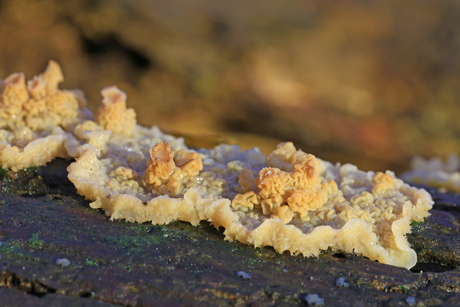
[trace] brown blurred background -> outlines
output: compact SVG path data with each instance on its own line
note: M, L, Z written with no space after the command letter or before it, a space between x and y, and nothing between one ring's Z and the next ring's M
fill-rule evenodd
M24 71L29 79L42 71L50 58L61 63L66 80L61 88L81 88L86 94L91 108L95 109L100 100L100 90L105 86L114 84L128 93L128 105L136 109L139 122L145 125L155 124L167 130L186 134L193 145L211 144L215 141L236 142L247 148L257 144L267 153L272 150L278 141L292 140L299 148L333 162L351 162L366 170L407 170L411 155L443 156L460 150L460 0L378 1L286 1L264 0L241 1L199 0L106 0L69 1L51 0L0 0L0 80L15 71Z

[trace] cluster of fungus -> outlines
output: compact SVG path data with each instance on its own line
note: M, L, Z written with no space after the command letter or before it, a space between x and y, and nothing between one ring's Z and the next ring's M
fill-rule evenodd
M169 145L165 140L153 146L150 150L150 157L148 161L148 166L145 172L145 182L152 185L154 189L157 188L160 193L165 195L174 196L180 195L184 182L191 177L197 176L203 167L200 155L196 152L187 152L181 149L174 154Z
M103 88L102 93L103 99L96 113L96 122L106 130L112 131L116 133L121 133L129 136L133 134L135 130L137 122L136 121L136 112L132 109L126 109L126 94L114 86Z
M76 158L68 167L69 178L79 193L89 199L91 208L102 209L112 219L124 219L131 222L165 224L177 220L186 221L196 225L201 221L208 221L218 228L223 226L225 238L257 246L272 246L279 252L316 256L328 249L349 253L356 253L384 263L409 268L416 264L416 255L407 242L405 234L409 232L411 220L421 221L428 216L433 203L431 196L424 190L409 186L389 171L385 173L364 172L349 164L333 164L296 149L292 143L282 143L266 157L256 148L244 151L235 145L220 145L211 149L188 149L182 139L164 134L155 126L148 128L137 125L135 111L126 107L126 94L115 87L107 87L101 91L103 98L95 116L85 106L85 100L80 91L60 91L57 84L63 80L59 65L51 61L44 73L25 84L24 74L14 74L3 81L0 102L0 165L15 171L33 165L43 165L57 157Z
M319 174L321 170L319 161L312 155L296 150L293 144L289 142L279 144L276 150L267 157L267 165L271 165L271 161L280 161L285 165L291 166L292 171L284 171L277 167L266 167L261 170L255 178L250 169L243 169L239 176L239 185L244 193L236 195L232 201L232 209L245 211L256 209L261 209L263 214L281 218L287 225L293 218L297 214L303 222L309 220L308 212L322 207L326 202L328 198L328 190L338 190L335 182L331 180L323 181Z
M68 133L76 123L83 119L91 116L90 110L85 108L86 102L82 92L77 90L73 91L62 91L58 89L58 84L63 81L62 71L56 62L50 61L46 70L26 83L24 73L14 73L1 82L2 86L0 97L0 163L3 167L10 168L15 171L34 165L43 165L57 157L67 158L71 157L65 147L65 143L70 137Z
M56 62L50 61L48 67L44 72L26 83L24 73L16 73L8 77L3 81L0 101L1 105L0 122L0 127L12 130L26 127L33 131L49 131L56 127L60 127L66 130L70 128L73 123L77 122L80 117L84 116L80 111L86 104L82 91L62 91L58 89L58 84L64 80L61 69Z
M411 162L411 170L402 174L402 178L408 182L446 189L459 193L460 191L460 163L457 155L453 154L447 158L446 162L443 162L442 159L436 157L426 160L418 155L414 157Z

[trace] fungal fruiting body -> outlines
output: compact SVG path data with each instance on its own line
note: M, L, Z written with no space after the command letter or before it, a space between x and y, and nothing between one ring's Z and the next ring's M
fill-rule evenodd
M137 125L135 111L126 108L126 95L114 86L102 90L103 100L94 119L84 108L84 104L68 104L74 115L57 120L45 130L29 126L26 120L10 119L8 114L20 114L24 118L28 118L23 106L30 95L24 88L21 74L5 79L2 94L4 129L0 131L2 166L17 169L29 166L9 159L4 148L15 146L26 153L28 146L46 147L44 139L58 135L62 137L59 149L63 152L48 154L49 159L56 156L75 157L76 161L68 166L69 178L79 193L91 201L90 207L102 209L112 219L124 219L131 222L163 224L178 220L196 225L201 221L209 221L217 228L223 226L225 238L257 246L272 246L279 252L316 256L327 249L360 254L383 263L409 268L416 264L416 255L407 242L405 234L409 232L411 220L421 221L428 216L433 203L431 196L424 190L411 187L388 171L384 173L364 172L349 164L332 164L295 148L292 143L282 143L266 157L256 148L244 151L235 145L220 145L214 148L194 150L187 148L182 139L164 134L156 127L148 128ZM63 78L42 77L51 89L58 91L55 86ZM49 71L58 71L53 63Z
M1 82L2 86L0 94L0 163L2 167L9 168L15 171L32 166L43 165L57 157L68 158L73 157L66 148L73 137L70 133L74 125L86 118L92 118L91 111L85 107L86 103L83 93L77 90L69 91L58 89L58 84L63 81L62 71L56 62L50 61L45 71L26 83L23 73L14 73Z
M96 122L102 126L105 130L109 130L117 133L121 133L126 135L130 135L134 132L136 125L136 112L132 109L126 109L126 94L114 86L110 86L103 89L101 92L103 99L96 113Z
M406 181L416 184L426 185L439 188L444 188L459 193L460 191L460 163L457 155L453 154L447 158L446 162L444 162L439 158L434 158L426 160L421 157L417 156L414 157L411 162L411 170L402 174L402 178Z

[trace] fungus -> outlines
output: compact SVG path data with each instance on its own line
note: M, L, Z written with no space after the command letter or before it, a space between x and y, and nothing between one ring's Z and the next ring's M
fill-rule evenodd
M150 158L148 161L148 165L145 176L147 184L151 184L155 187L161 186L170 176L173 173L175 166L173 158L174 158L174 154L171 150L169 145L165 140L153 146L150 151Z
M14 73L8 77L3 81L2 88L2 92L0 98L1 106L2 124L1 126L7 126L6 120L10 118L16 119L17 115L21 112L23 105L29 98L29 94L25 85L25 79L24 74L20 73Z
M279 144L276 150L271 154L267 156L267 164L277 165L285 169L293 169L292 173L284 171L278 168L268 167L262 169L255 181L255 183L251 182L252 171L246 169L242 171L239 177L239 183L242 191L247 191L251 187L257 187L258 195L245 193L236 195L232 202L232 206L235 210L247 208L252 208L260 203L260 207L265 215L271 214L281 218L286 224L290 222L296 213L300 213L300 219L304 221L308 218L308 212L320 208L326 203L328 195L326 190L326 186L336 184L332 182L327 182L321 183L322 180L319 175L321 170L318 160L312 155L297 151L291 142Z
M29 142L29 140L25 146L21 147L9 144L7 141L0 141L0 165L4 168L9 168L15 171L32 166L44 165L57 157L70 159L70 157L65 147L65 143L69 137L61 128L56 128L50 135L35 139Z
M77 91L62 91L58 89L58 83L63 81L62 71L56 62L50 61L44 73L37 76L33 80L29 81L26 88L24 75L20 73L15 73L4 80L3 85L3 90L1 96L0 119L0 126L9 129L14 129L22 126L26 126L35 131L51 130L58 125L65 130L69 129L72 124L77 122L85 114L79 111L84 108L86 103L81 92Z
M151 185L159 190L161 194L167 194L173 196L179 194L184 182L189 178L198 175L203 166L200 155L195 152L187 152L183 150L177 150L176 155L171 150L168 142L163 141L153 146L150 150L150 157L148 161L147 169L144 174L146 183Z
M409 268L416 264L416 255L407 242L405 235L410 229L411 220L423 220L434 202L425 190L413 188L396 178L392 172L379 173L359 171L354 165L334 165L298 150L288 143L280 144L276 150L264 159L258 150L240 151L238 147L221 145L213 149L189 150L181 143L155 129L145 129L122 142L109 144L107 152L98 157L95 146L84 145L80 158L69 166L69 178L77 188L78 192L91 200L91 207L103 209L111 218L143 223L149 221L155 224L162 224L177 220L187 221L195 225L201 220L209 220L216 227L223 227L226 239L261 246L270 245L280 252L288 251L306 256L318 256L322 250L332 249L337 252L357 253L380 262ZM127 144L139 144L127 151L122 149ZM148 142L153 142L153 146L147 147ZM275 167L275 163L285 170Z
M174 158L176 166L180 168L187 176L195 176L199 174L199 171L203 169L203 166L200 155L196 152L189 152L182 150L178 150L175 154L175 158Z
M251 170L247 169L243 169L240 174L239 177L238 182L242 192L245 193L245 192L254 191L256 188L255 183L256 179L253 174Z
M96 122L104 128L104 129L112 131L116 133L121 133L129 136L134 133L136 126L136 112L132 109L126 109L126 94L120 90L115 86L105 87L101 92L103 99L96 113Z
M88 120L76 126L73 131L73 135L84 143L92 144L97 150L99 154L107 150L107 143L112 135L112 131L103 129L102 127L92 120ZM79 142L75 144L77 147L81 145ZM75 153L74 156L78 156Z
M411 170L406 172L401 175L401 178L406 181L411 183L425 185L440 188L445 188L455 192L460 193L460 163L457 155L453 154L447 158L445 163L439 158L423 159L422 157L416 156L411 160Z
M257 148L242 152L238 146L220 145L210 149L191 150L183 143L183 139L164 134L156 127L147 128L136 124L135 111L126 108L126 95L115 87L105 88L102 92L103 98L94 122L92 113L87 109L81 91L60 91L57 86L63 79L59 65L51 61L45 71L26 84L23 74L14 74L3 81L0 96L0 165L15 171L33 165L42 165L56 157L77 158L68 168L69 178L79 193L88 199L92 208L100 208L112 219L124 219L130 222L165 224L178 220L196 225L203 221L210 221L216 228L223 227L225 240L235 240L256 246L273 246L280 254L285 251L306 256L317 256L323 251L330 249L336 252L355 253L383 263L409 268L416 264L416 253L410 247L405 236L410 230L410 221L421 221L428 216L433 203L431 196L424 190L409 186L388 170L384 173L364 172L350 164L333 164L299 150L290 142L280 144L265 158ZM452 170L454 162L444 170Z
M375 184L374 188L372 189L372 193L377 195L382 194L383 194L388 191L390 191L394 189L394 182L393 177L391 174L387 173L386 174L379 172L373 177L373 181Z
M58 90L58 84L64 81L64 79L62 71L58 63L54 61L51 60L43 73L39 75L39 79L42 79L48 86L48 90L52 93Z
M260 208L259 198L257 194L253 191L249 191L249 192L242 194L238 194L233 198L232 203L232 208L236 210L240 210L244 212L249 210L253 210L256 207Z
M43 165L57 157L68 158L76 155L67 150L70 140L73 136L69 133L73 126L90 115L85 107L86 102L81 92L77 91L62 91L58 89L58 84L63 81L62 71L56 62L50 61L45 71L26 84L24 74L20 73L12 74L2 82L2 90L0 94L0 143L0 162L2 166L10 168L14 171L32 166Z

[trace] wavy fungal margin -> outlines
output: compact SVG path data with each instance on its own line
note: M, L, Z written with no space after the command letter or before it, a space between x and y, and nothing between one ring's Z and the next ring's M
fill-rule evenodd
M333 164L297 149L289 142L279 144L273 152L264 157L258 148L242 151L238 146L220 145L214 148L194 150L187 148L182 139L164 134L155 126L148 128L137 125L135 110L126 108L126 94L114 86L104 88L101 92L103 99L95 115L88 109L82 92L60 90L57 85L63 81L62 71L56 62L50 61L46 70L26 83L24 74L16 73L1 81L0 104L0 165L14 171L36 165L43 165L57 157L77 159L68 166L68 177L79 193L91 201L90 206L102 210L113 219L124 219L130 222L165 224L178 220L197 225L201 221L210 221L216 228L223 227L226 240L235 240L255 246L272 246L279 252L289 251L292 255L318 256L322 250L331 250L359 254L382 263L408 268L416 265L416 253L411 248L405 236L410 230L410 221L421 221L428 216L434 202L425 190L412 187L395 177L393 172L364 172L350 164Z

